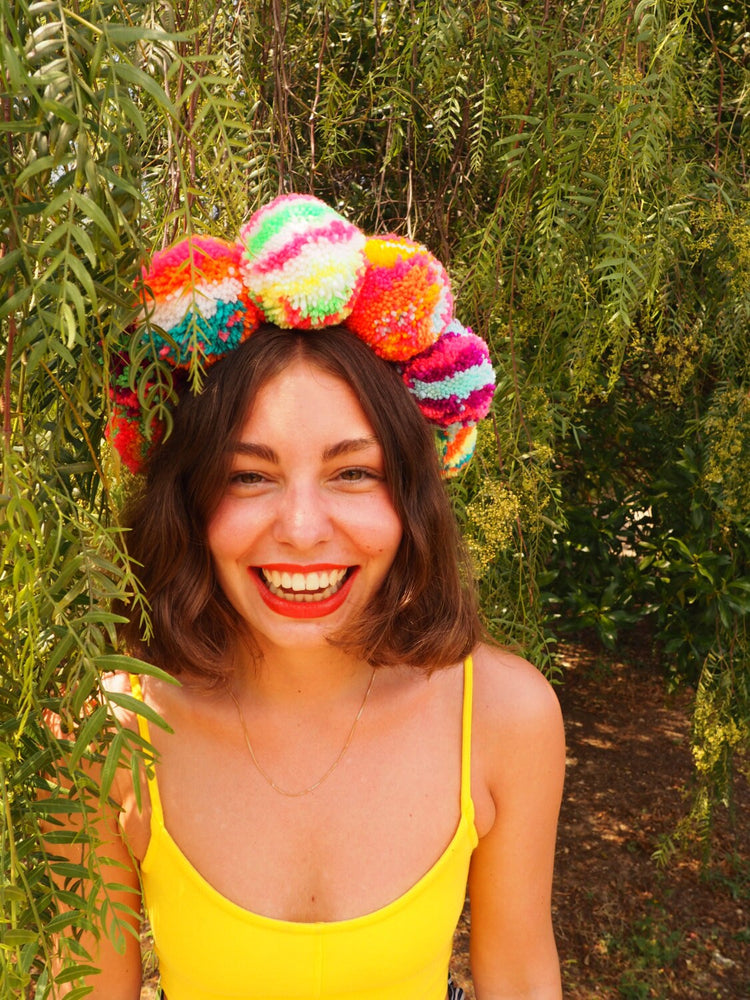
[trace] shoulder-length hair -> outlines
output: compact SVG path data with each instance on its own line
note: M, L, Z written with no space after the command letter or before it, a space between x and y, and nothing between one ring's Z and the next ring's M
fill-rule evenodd
M378 666L404 664L431 670L456 663L470 652L482 633L467 560L440 473L433 434L395 369L349 331L333 328L301 332L265 326L209 370L201 393L183 392L176 408L172 432L154 453L147 470L145 487L125 511L126 543L150 607L151 623L146 637L136 606L118 608L129 620L121 627L121 637L134 655L151 660L166 671L216 682L231 670L237 640L251 641L246 625L224 595L217 581L206 539L208 524L228 483L232 451L260 388L298 358L345 382L353 390L384 451L386 481L404 533L391 569L369 605L328 641Z

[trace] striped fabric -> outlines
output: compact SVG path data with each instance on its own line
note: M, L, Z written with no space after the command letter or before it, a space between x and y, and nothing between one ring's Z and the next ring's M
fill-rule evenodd
M458 987L453 981L451 976L449 974L448 985L448 1000L465 1000L465 994L462 988Z

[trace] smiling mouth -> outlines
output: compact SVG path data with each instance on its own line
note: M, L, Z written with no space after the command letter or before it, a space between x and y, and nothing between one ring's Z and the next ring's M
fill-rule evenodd
M291 603L313 603L322 601L336 594L342 587L353 570L353 567L309 572L291 572L265 569L261 567L256 570L259 577L273 595Z

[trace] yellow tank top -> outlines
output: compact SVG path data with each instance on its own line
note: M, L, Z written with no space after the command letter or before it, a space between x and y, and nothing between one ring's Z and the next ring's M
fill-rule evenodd
M150 842L141 866L145 904L160 965L162 985L167 1000L343 1000L444 1000L454 932L464 903L470 858L477 841L470 787L472 662L469 656L464 665L460 816L455 834L439 859L407 892L382 908L352 919L331 922L295 923L258 915L226 899L190 864L165 827L156 777L148 779L151 804ZM139 716L140 735L149 740L147 721ZM133 677L133 693L142 698L137 677Z

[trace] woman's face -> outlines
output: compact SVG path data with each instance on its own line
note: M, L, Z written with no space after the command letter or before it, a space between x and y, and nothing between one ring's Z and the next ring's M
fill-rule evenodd
M299 359L261 388L242 428L231 458L229 481L208 526L207 537L217 578L227 598L251 629L261 650L322 642L374 596L392 564L403 533L384 478L384 454L370 424L348 384Z

